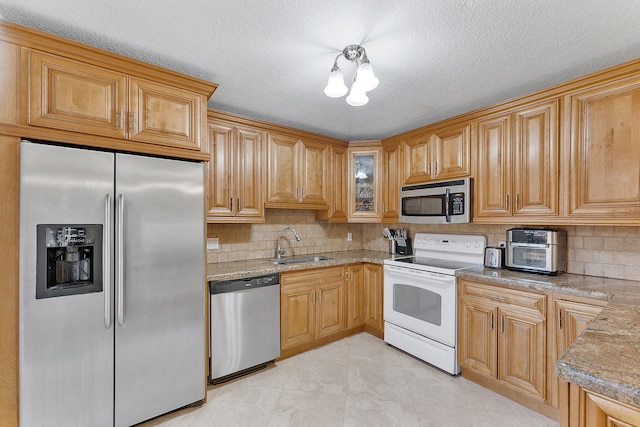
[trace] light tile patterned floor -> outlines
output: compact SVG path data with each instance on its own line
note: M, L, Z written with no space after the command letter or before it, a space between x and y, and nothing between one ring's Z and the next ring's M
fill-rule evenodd
M199 408L192 408L158 418L141 425L145 427L284 426L355 426L387 426L518 427L558 427L558 423L461 377L452 377L388 345L367 333L361 333L279 362L261 371L226 384L210 388L208 392L208 403Z

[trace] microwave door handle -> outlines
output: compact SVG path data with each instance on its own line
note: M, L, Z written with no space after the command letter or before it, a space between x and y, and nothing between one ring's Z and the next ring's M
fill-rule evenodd
M450 189L446 187L445 196L445 219L447 223L451 222L451 218L449 210L450 196Z

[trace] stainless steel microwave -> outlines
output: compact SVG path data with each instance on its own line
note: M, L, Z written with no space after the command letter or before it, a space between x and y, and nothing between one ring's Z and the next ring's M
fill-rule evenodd
M405 223L428 224L451 224L468 223L472 221L473 203L472 189L473 183L471 177L453 180L432 182L402 186L400 190L400 221Z

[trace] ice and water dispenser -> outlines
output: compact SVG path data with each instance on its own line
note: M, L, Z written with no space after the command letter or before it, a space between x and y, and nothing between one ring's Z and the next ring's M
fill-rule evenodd
M70 225L66 224L38 224L37 229L37 258L36 295L37 299L95 292L101 292L103 288L102 269L102 236L103 226L99 224Z

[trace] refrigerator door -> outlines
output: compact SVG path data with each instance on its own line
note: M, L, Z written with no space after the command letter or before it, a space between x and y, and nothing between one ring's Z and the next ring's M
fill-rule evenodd
M36 299L37 247L37 224L92 224L102 231L105 246L101 258L109 258L113 240L108 234L111 224L104 219L110 217L107 195L113 196L114 155L110 153L40 144L22 141L20 157L20 271L19 347L20 425L24 427L37 426L113 426L113 358L114 326L109 324L112 318L111 271L104 265L105 282L100 282L99 290L73 295L73 283L63 292L56 294L57 285L50 288L53 296ZM59 264L72 262L63 260Z
M129 426L203 399L205 395L205 268L204 169L201 163L129 155L116 154L116 258L121 260L116 271L116 309L115 426Z

